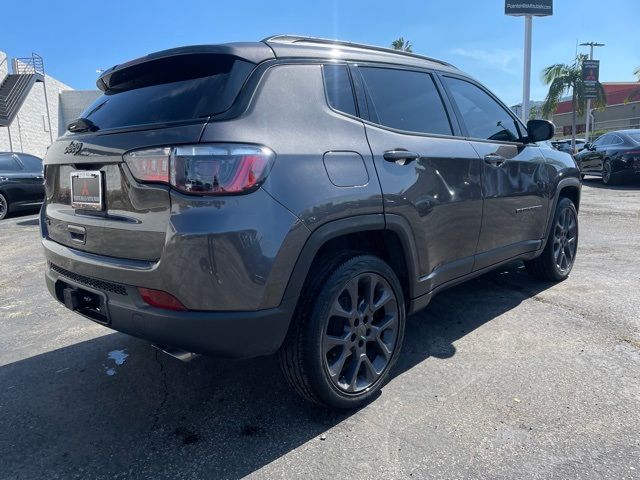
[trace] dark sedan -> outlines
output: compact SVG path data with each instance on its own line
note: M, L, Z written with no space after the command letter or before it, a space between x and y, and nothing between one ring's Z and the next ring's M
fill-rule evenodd
M43 172L42 160L35 156L22 153L0 152L0 221L10 212L24 209L35 208L42 204L44 197Z
M614 184L624 179L634 176L640 177L640 129L631 129L606 133L592 143L588 143L585 148L574 156L580 168L582 175L592 175L601 176L604 184Z

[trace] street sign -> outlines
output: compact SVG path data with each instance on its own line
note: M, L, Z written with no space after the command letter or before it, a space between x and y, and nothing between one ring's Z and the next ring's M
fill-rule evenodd
M505 0L505 15L518 16L549 16L553 15L553 0Z
M599 76L599 60L584 60L582 64L582 76L584 87L585 98L590 99L596 99L598 91L597 87Z

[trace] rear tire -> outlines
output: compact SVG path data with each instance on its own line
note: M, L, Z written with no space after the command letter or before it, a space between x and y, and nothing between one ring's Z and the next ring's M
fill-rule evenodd
M608 185L614 185L618 182L614 173L613 173L611 160L606 158L603 165L602 180L603 184Z
M7 215L9 211L9 203L5 196L2 194L0 194L0 220L4 219Z
M345 409L357 408L372 400L389 378L389 373L397 361L403 340L405 321L405 307L401 284L392 269L379 257L346 253L318 261L320 267L310 274L302 293L286 339L279 353L280 363L285 377L292 388L305 399L323 406Z
M544 249L540 256L530 261L525 261L525 266L529 274L539 279L558 282L566 279L572 270L578 245L578 215L574 204L569 198L561 197L558 202L554 215L552 227Z

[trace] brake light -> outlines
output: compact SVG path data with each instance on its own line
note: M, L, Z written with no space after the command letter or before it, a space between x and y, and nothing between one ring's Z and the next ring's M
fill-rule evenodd
M240 144L200 144L192 145L146 149L129 152L123 156L135 179L142 182L159 182L166 183L183 192L207 195L237 194L255 190L267 176L275 158L275 154L268 147Z
M148 304L154 307L177 311L184 311L188 309L176 298L170 294L163 291L139 287L138 290L143 300Z

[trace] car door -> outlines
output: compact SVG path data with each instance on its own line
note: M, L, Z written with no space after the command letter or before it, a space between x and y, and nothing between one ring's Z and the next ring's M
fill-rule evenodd
M27 173L14 154L10 153L0 153L0 188L7 198L10 204L15 206L30 202L30 193L27 185L28 179Z
M479 157L469 142L460 136L459 128L437 78L432 72L391 67L359 65L354 76L358 90L361 83L365 93L361 111L365 111L365 127L382 190L386 220L401 219L411 230L416 246L419 262L418 295L470 272L481 226L482 206Z
M26 195L26 200L30 203L38 203L44 201L44 181L42 160L37 157L26 154L20 153L14 155L22 165L24 173L24 179L23 177Z
M442 80L460 119L461 126L481 159L481 170L483 201L482 226L478 242L474 270L481 269L526 252L538 249L543 238L548 217L550 190L546 162L541 150L536 144L524 144L521 139L525 136L525 128L510 111L482 86L465 78L451 75L443 75Z
M595 141L591 145L589 150L584 152L584 156L581 157L581 170L585 173L590 173L601 174L603 161L603 152L610 138L609 133L601 136Z

